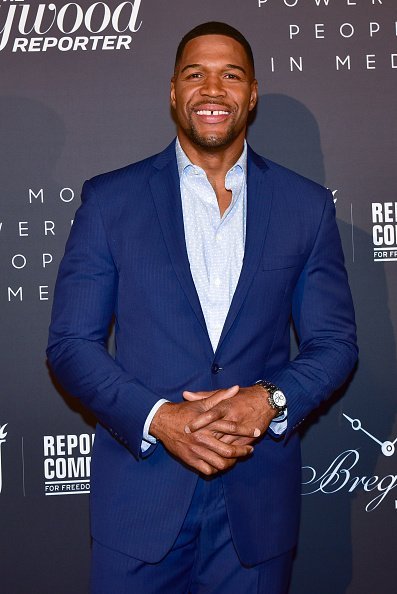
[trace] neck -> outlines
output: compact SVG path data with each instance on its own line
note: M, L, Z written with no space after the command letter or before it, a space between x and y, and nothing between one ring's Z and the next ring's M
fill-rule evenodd
M243 151L244 147L244 134L239 138L234 140L229 146L216 148L204 148L194 144L180 131L178 131L178 138L184 152L192 163L202 168L206 173L209 180L219 180L223 183L226 175L230 168L237 162Z

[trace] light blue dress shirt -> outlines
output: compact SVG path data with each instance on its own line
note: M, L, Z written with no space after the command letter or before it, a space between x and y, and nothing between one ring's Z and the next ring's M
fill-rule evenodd
M177 137L176 144L176 155L179 175L186 246L192 276L200 302L213 350L215 353L241 271L244 254L246 227L247 185L247 145L245 140L243 151L239 159L227 173L225 179L225 188L233 193L230 204L221 217L217 197L204 170L191 162L183 150ZM168 400L160 399L149 413L144 426L142 447L143 451L157 441L148 432L152 420L159 407ZM286 416L271 423L270 427L275 433L280 434L285 431L287 425Z

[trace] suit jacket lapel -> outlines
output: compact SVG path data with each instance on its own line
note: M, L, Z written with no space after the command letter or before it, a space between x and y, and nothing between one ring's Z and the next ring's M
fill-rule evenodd
M179 177L175 153L175 140L155 160L154 165L157 170L149 181L155 205L165 241L174 270L196 316L205 333L210 348L212 349L203 313L191 273L187 252L185 239Z
M246 237L243 264L239 279L217 348L217 352L230 329L244 301L260 262L270 216L273 192L273 185L268 167L261 157L248 147L247 180L247 204Z

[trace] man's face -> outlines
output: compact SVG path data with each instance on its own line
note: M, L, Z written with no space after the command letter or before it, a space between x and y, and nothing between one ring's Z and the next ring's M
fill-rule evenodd
M257 100L257 82L254 78L251 66L244 49L236 40L222 35L208 35L198 37L188 42L184 50L175 74L171 82L171 104L176 113L178 136L182 139L204 149L211 149L231 146L235 142L241 142L245 135L249 112L254 108Z

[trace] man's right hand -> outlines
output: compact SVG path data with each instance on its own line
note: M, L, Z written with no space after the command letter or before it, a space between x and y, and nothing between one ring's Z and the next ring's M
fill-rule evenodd
M205 475L212 475L231 467L236 463L238 458L245 457L252 453L253 449L252 445L227 444L219 439L224 435L205 427L193 433L187 433L184 428L199 416L226 398L230 398L237 394L240 386L233 387L216 391L213 395L207 398L193 402L165 403L159 408L152 420L150 427L150 434L160 440L169 452L186 464ZM245 436L251 437L250 429Z

